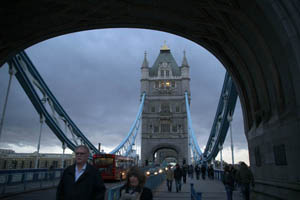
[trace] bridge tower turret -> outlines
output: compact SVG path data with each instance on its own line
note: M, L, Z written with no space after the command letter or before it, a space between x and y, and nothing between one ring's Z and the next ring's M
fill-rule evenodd
M149 65L147 59L147 55L146 51L144 55L144 59L141 69L141 93L147 92L146 93L146 95L149 91Z

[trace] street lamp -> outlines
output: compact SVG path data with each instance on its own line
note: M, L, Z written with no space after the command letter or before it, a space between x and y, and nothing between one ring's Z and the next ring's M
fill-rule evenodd
M232 160L232 165L234 165L234 148L233 144L232 129L232 121L233 119L231 113L229 113L229 115L227 117L228 123L229 121L230 132L231 146Z

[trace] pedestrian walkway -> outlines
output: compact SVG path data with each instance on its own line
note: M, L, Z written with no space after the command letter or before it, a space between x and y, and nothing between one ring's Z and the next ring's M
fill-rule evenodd
M191 188L190 184L194 182L194 187L197 193L198 192L202 192L202 200L226 200L226 192L224 186L221 181L217 180L210 180L208 179L204 180L200 179L202 180L191 179L187 178L187 182L186 184L182 184L182 187L181 192L176 192L175 182L173 180L172 191L173 192L168 192L166 184L166 182L162 183L154 192L153 190L154 196L154 200L190 200L191 198ZM241 199L238 192L234 191L233 195L233 199L235 200L239 200Z

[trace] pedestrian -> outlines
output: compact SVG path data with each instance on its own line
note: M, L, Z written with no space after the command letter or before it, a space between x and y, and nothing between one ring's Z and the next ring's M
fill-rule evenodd
M146 182L146 177L142 171L136 166L132 166L128 172L125 185L120 189L120 200L152 200L153 196L152 191L148 188L144 186Z
M75 150L75 163L64 170L62 177L59 184L57 188L56 197L57 200L84 200L88 199L95 200L104 200L105 194L106 189L100 174L98 170L97 170L91 165L87 163L89 156L89 149L83 145L79 145Z
M210 179L214 179L214 170L212 165L209 165L207 169L208 177Z
M231 171L234 178L234 191L237 187L236 175L237 171L234 165L229 165L230 170L229 168L230 172Z
M188 169L188 173L190 178L193 179L194 175L193 177L194 173L194 169L193 165L189 165Z
M170 165L169 165L167 170L166 173L167 187L169 192L173 191L172 190L172 183L174 179L174 172L172 170Z
M182 168L182 173L183 181L184 185L186 183L186 179L188 170L188 165L186 164L184 164Z
M225 187L226 192L227 196L227 200L232 200L232 195L234 188L234 178L233 173L234 172L230 171L230 167L227 164L224 168L224 174L222 178L222 181Z
M199 165L197 164L195 167L196 179L199 180L200 174L201 169Z
M236 179L238 186L239 184L241 194L242 194L243 199L248 200L250 199L250 183L254 188L254 180L253 175L251 171L248 167L244 162L240 162L240 168L236 173Z
M202 179L205 180L206 176L206 165L204 163L201 165L201 169Z
M182 170L179 165L180 164L176 164L176 169L174 171L174 176L176 187L176 192L182 191L181 190L181 184L182 174Z

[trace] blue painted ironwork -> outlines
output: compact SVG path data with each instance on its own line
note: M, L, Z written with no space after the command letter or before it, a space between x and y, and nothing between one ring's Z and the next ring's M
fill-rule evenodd
M37 111L40 115L45 117L45 120L47 124L57 137L73 151L77 145L76 140L74 143L70 140L69 140L61 129L60 124L56 116L57 114L63 122L66 123L71 133L77 136L77 137L81 142L89 147L92 151L92 153L101 153L94 146L84 135L70 118L58 102L44 81L25 52L21 51L8 61L8 64L16 69L16 77ZM44 104L48 103L52 112L52 116L48 111ZM41 100L38 91L44 96ZM36 87L38 90L37 92Z
M141 102L139 108L139 110L136 116L136 118L127 135L123 140L115 149L110 152L110 154L116 154L125 156L129 156L132 151L132 148L135 143L136 137L138 133L141 120L141 116L143 109L146 93L143 93L142 97L141 98Z
M189 146L192 151L193 156L193 160L196 162L200 160L201 160L202 154L202 152L199 146L196 138L194 132L192 125L192 121L190 111L190 109L188 97L188 93L186 91L185 93L186 110L187 112L188 126L189 142Z
M229 75L227 71L226 73L221 94L219 101L218 106L213 124L209 138L207 142L207 144L203 154L204 156L204 161L209 161L216 157L219 151L223 144L227 134L229 126L228 116L233 116L233 114L235 109L237 98L237 92L234 83L232 79Z

